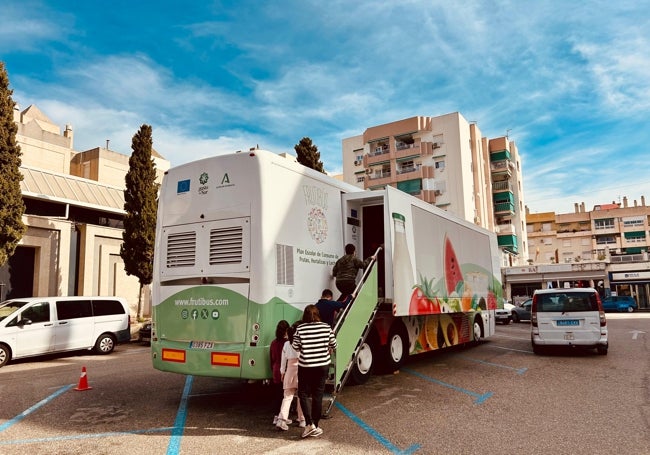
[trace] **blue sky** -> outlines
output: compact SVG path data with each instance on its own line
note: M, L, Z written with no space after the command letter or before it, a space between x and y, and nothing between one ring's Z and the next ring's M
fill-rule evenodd
M51 0L2 0L0 17L0 59L6 64L14 99L22 109L34 103L59 126L73 125L76 151L105 145L109 138L111 150L131 154L131 139L143 122L153 126L154 148L175 165L212 155L256 146L276 152L293 152L293 146L306 135L316 143L327 171L341 172L341 139L363 133L364 128L417 115L435 116L458 111L468 120L476 121L484 136L497 137L507 134L516 142L523 160L525 203L532 212L573 212L575 203L584 202L588 211L596 204L643 197L650 206L650 153L650 7L643 1L483 1L277 1L109 1L62 2Z

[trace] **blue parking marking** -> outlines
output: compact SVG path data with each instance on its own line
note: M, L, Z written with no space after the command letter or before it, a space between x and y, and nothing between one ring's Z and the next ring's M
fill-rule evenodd
M187 375L185 384L181 400L175 421L167 451L167 455L176 455L180 453L180 444L184 431L187 414L188 397L191 391L193 380L193 376Z
M501 368L513 370L517 372L517 374L521 375L527 371L527 368L516 368L509 366L490 362L472 358L464 356L460 356L461 358L474 362L482 364L496 367Z
M51 401L74 386L74 384L64 386L59 389L51 395L32 406L15 417L0 425L0 432L1 432L24 419L27 416L38 409Z
M463 393L471 396L475 398L474 403L477 404L481 404L485 401L492 396L492 392L488 392L484 394L479 394L475 392L455 386L425 375L413 370L407 369L403 369L400 371L404 371L415 376L425 380Z
M404 455L411 454L418 450L421 446L418 444L414 444L404 450L400 450L384 437L358 417L353 413L338 402L333 403L347 416L386 448L394 454Z
M0 441L0 445L17 445L35 443L51 442L71 440L76 440L98 438L129 435L148 434L155 433L172 431L172 427L165 427L161 428L155 428L151 429L127 431L86 434L50 437L44 438L37 438L18 440Z

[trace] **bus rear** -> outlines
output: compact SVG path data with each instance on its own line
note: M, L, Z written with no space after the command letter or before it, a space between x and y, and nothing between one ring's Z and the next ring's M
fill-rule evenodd
M331 286L330 273L333 262L343 249L341 229L341 192L344 184L270 152L256 150L209 158L170 169L164 178L160 196L154 260L152 346L153 366L160 370L184 374L249 379L265 379L271 376L269 349L278 321L284 319L291 323L299 319L305 306L316 301L322 289Z

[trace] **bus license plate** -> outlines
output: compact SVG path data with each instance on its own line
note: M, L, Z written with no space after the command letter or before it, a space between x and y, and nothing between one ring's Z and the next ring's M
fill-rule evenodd
M557 322L557 326L577 326L579 325L579 321L577 320L558 320Z
M574 335L572 333L568 333L564 335L564 339L569 341L574 340Z
M211 349L215 346L213 342L203 341L192 341L190 344L190 348L197 349Z

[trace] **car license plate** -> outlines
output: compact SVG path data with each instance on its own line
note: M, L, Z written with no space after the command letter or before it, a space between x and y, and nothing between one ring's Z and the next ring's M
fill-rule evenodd
M211 349L215 346L213 342L201 341L192 341L190 344L190 348L199 349Z
M557 322L557 326L577 326L579 325L579 321L577 320L558 320Z
M568 333L564 335L564 339L567 340L574 340L574 335L572 333Z

